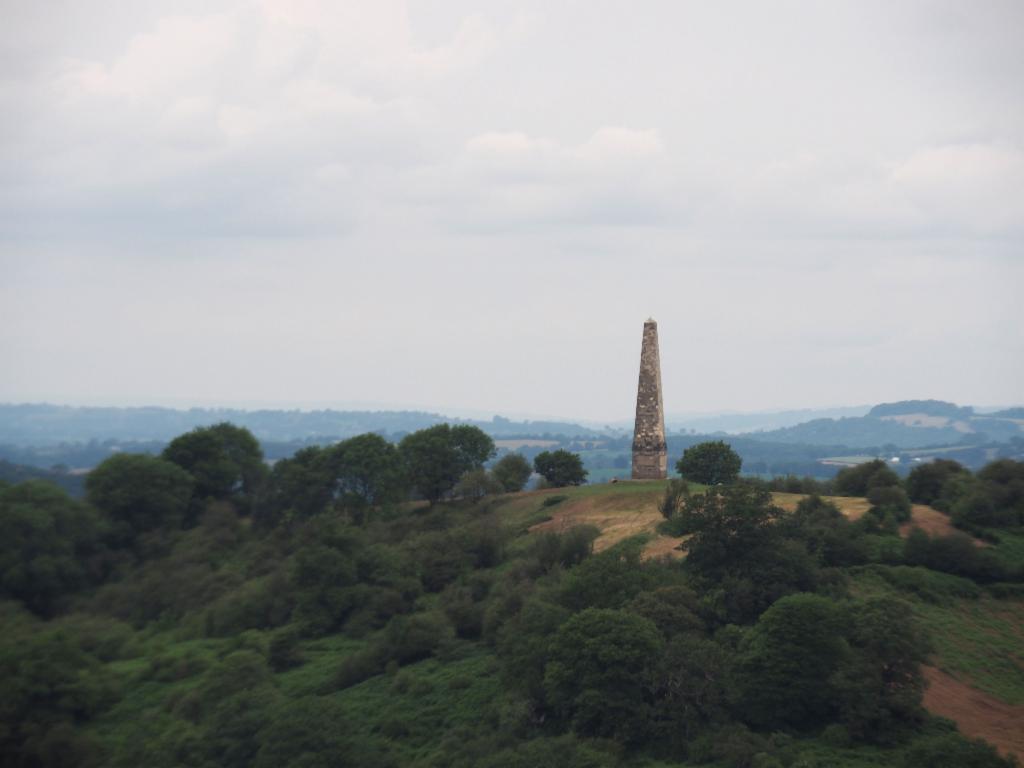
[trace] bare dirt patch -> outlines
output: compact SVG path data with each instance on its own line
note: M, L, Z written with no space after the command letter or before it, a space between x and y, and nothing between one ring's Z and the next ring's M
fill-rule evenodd
M911 521L900 526L900 535L904 537L908 536L911 530L916 527L921 529L931 536L947 536L961 532L953 526L948 516L928 506L916 504L912 506L912 514ZM975 546L982 547L989 546L986 542L974 538Z
M1024 758L1024 706L1013 706L967 685L946 672L931 666L924 666L922 670L929 685L924 694L924 706L932 713L953 720L964 734L974 738L983 738L1004 754L1013 754Z
M662 495L660 486L649 493L610 493L568 499L550 509L551 519L531 527L531 531L551 530L561 532L580 525L594 525L603 532L594 542L594 551L602 551L627 538L640 534L652 536L644 551L644 557L656 557L666 555L681 557L683 553L676 549L684 539L664 536L658 533L656 528L664 519L658 509L658 503Z

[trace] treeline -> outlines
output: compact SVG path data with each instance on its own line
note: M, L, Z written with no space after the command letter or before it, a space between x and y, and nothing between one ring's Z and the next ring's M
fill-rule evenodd
M670 485L661 507L670 531L690 534L686 559L644 559L642 539L594 553L594 527L525 534L565 499L561 494L511 498L502 492L542 468L554 484L581 482L582 465L569 452L552 451L532 468L522 458L482 469L494 449L488 437L471 427L440 425L412 433L395 446L372 434L298 454L267 469L252 434L226 423L181 435L158 456L114 456L89 476L84 503L38 481L0 487L0 585L5 632L0 637L0 747L10 765L284 766L612 767L653 760L666 764L715 762L733 768L841 764L859 749L881 750L887 763L912 768L1009 766L987 745L965 739L921 709L921 664L931 647L907 603L891 596L856 597L850 583L865 571L939 600L980 588L975 581L904 564L911 547L889 529L905 487L878 465L841 476L842 489L875 492L877 527L851 522L820 497L807 498L792 514L773 506L767 487L729 478L707 490L680 482ZM996 483L1001 504L1019 510L1018 464L968 482L974 492ZM370 687L397 701L429 701L410 719L380 719ZM475 673L448 675L440 687L420 677L421 661ZM710 465L731 472L732 461Z

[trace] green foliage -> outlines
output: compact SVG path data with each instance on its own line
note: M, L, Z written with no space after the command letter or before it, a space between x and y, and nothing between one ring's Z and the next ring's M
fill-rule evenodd
M828 721L834 713L837 699L835 687L829 681L851 654L845 636L849 629L850 618L842 608L832 600L817 595L799 594L781 598L764 613L744 640L739 671L742 707L752 722L764 726L804 728Z
M109 671L79 645L67 631L49 631L42 626L27 635L24 630L33 626L20 621L22 632L5 622L5 632L0 635L0 728L0 748L5 764L17 766L56 765L76 766L93 764L98 755L98 744L77 730L77 726L93 719L114 703L118 695L116 683Z
M464 474L454 488L454 495L468 500L478 501L486 496L504 492L504 486L487 470L480 468L468 472Z
M800 500L793 514L785 516L778 524L782 532L789 537L802 541L810 554L816 557L823 566L842 567L867 563L870 559L870 548L861 528L850 522L835 505L815 495Z
M528 460L519 453L508 453L496 462L491 471L495 479L499 482L506 492L519 492L524 488L534 470Z
M948 536L929 537L923 530L914 528L908 536L904 545L904 561L911 566L922 566L934 570L966 577L985 583L1003 580L1010 576L1009 569L990 551L977 546L971 537L957 532Z
M655 698L654 729L655 737L665 741L670 754L683 755L688 751L688 746L701 732L730 721L730 701L734 698L733 683L734 654L727 647L690 631L679 633L670 640L659 657L653 674L652 689Z
M926 662L931 646L908 603L889 597L880 597L853 604L847 638L851 647L850 660L830 681L837 691L841 718L849 735L856 739L883 742L890 740L904 726L918 722L922 717L921 701L925 682L919 666Z
M705 608L723 623L744 623L752 621L777 599L787 593L814 590L818 583L817 564L801 541L784 538L785 529L777 524L784 512L773 505L770 494L760 486L743 483L717 487L702 494L695 494L685 499L681 512L662 525L675 535L690 535L683 567L706 588Z
M268 723L258 733L259 746L252 768L317 768L338 765L373 768L387 768L396 764L380 745L359 734L349 727L337 704L322 697L310 696L280 704L270 715Z
M535 533L532 543L532 553L546 572L556 565L567 567L577 565L592 554L594 541L600 536L600 531L596 526L585 525L573 527L561 533L549 530Z
M496 754L488 756L478 764L481 768L614 768L619 762L614 756L580 742L572 733L555 737L540 737L502 750Z
M950 481L944 488L945 501L952 514L954 523L959 527L971 530L986 526L1004 528L1024 525L1024 463L1003 459L988 464L978 472L975 478L953 478L959 482Z
M257 512L259 521L267 525L274 525L290 517L310 517L325 511L333 498L333 480L330 470L327 450L319 446L311 446L299 450L290 458L281 459L274 464L270 474L265 492L261 497Z
M969 740L957 734L951 733L918 740L906 750L901 764L902 768L1013 768L1017 762L1000 757L993 747L980 740Z
M557 713L572 723L576 733L633 741L644 733L650 708L645 697L645 686L664 642L653 623L639 616L623 611L589 608L575 615L560 627L552 642L544 677L544 685L548 698Z
M666 487L664 496L659 505L659 510L665 519L669 520L682 513L685 503L689 496L689 484L684 480L671 480Z
M911 503L905 491L900 486L876 486L869 489L867 493L867 499L872 505L870 512L882 519L890 516L899 523L908 522L911 516Z
M706 485L731 484L738 478L742 463L740 456L725 441L708 441L686 449L676 465L676 469L684 479Z
M159 529L178 529L183 523L193 491L194 481L191 475L177 465L165 459L142 454L121 453L110 457L89 473L86 480L87 500L108 517L112 524L112 540L119 545L131 545L140 534Z
M657 565L640 562L644 542L640 540L627 540L600 553L587 558L576 567L568 571L561 584L560 599L568 607L576 611L588 607L609 608L620 608L642 591L655 584Z
M345 443L279 461L259 497L258 526L239 516L240 486L226 500L192 504L199 525L180 532L146 522L135 536L135 553L105 552L105 523L84 505L28 487L0 487L0 524L16 546L0 550L14 564L39 541L77 565L81 577L56 594L45 623L12 602L0 603L0 739L6 765L208 766L312 765L541 766L665 765L713 760L721 766L889 765L910 751L893 745L930 727L920 714L920 663L929 649L922 625L936 636L937 663L1012 703L1019 700L1019 672L1011 666L1019 645L1020 607L1011 593L996 601L972 581L924 568L862 566L873 559L904 560L903 540L868 533L820 497L805 499L791 515L772 506L766 483L717 486L707 493L668 495L665 527L691 534L686 560L644 560L642 536L594 555L597 527L529 531L549 494L421 505L394 504L405 488L393 473L381 486L338 481L357 476L339 457ZM587 498L614 509L621 495L631 509L656 502L664 486L630 484L566 489L561 500ZM930 563L969 562L968 551L914 535L905 547ZM351 456L406 458L375 436L362 436ZM997 558L1012 576L1017 540L1004 528ZM137 474L125 463L124 488L109 477L104 491L126 499ZM18 528L10 500L40 527ZM996 471L977 487L1012 486ZM759 732L747 727L786 728L794 734ZM152 502L148 487L131 504ZM858 600L846 598L847 575Z
M461 425L453 427L446 423L412 433L403 438L398 448L408 479L421 497L433 504L450 494L461 476L470 471L481 467L495 452L493 440L476 427Z
M703 632L705 628L704 623L698 614L700 609L698 597L694 591L685 585L659 587L651 591L640 592L626 605L626 609L653 622L664 637L670 639L688 633Z
M915 503L933 505L943 497L946 484L952 477L966 472L965 468L956 461L945 459L938 459L914 467L906 478L906 487L909 498Z
M30 481L17 485L0 488L0 595L20 600L31 610L41 615L50 615L56 610L63 597L98 581L103 571L100 542L103 532L100 522L92 509L71 499L65 492L45 481Z
M899 476L889 468L883 460L877 459L841 470L837 475L833 483L836 495L851 496L867 496L868 492L875 488L899 486L900 482Z
M913 595L927 602L937 604L947 603L956 598L977 599L981 594L981 590L970 580L955 576L940 573L921 567L870 565L861 570L881 579L896 589Z
M406 482L401 458L395 446L377 434L367 433L341 442L326 451L326 462L329 469L332 495L348 510L357 523L363 523L369 509L396 502L402 498L406 490ZM469 439L456 436L456 440L462 439L466 444L465 452L473 450L483 451L483 448L472 448Z
M582 461L579 455L565 450L560 449L553 451L543 451L534 458L534 468L538 474L542 475L549 485L553 487L578 486L585 482L588 474L583 467Z
M172 440L163 451L163 458L179 466L191 474L195 481L194 498L199 502L209 499L234 500L246 512L266 474L262 451L258 442L249 430L223 422L212 426L197 428ZM200 507L193 505L197 515Z

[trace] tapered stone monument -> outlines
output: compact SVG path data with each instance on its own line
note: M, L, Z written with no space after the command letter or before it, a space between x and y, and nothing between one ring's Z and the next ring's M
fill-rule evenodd
M667 447L665 438L664 417L657 324L652 318L644 324L643 332L634 436L632 451L632 480L663 479L667 478Z

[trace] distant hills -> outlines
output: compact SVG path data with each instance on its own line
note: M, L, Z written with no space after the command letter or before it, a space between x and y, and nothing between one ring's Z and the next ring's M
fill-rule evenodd
M28 446L43 446L67 443L113 440L138 442L167 441L196 427L226 421L245 427L262 441L288 441L318 439L340 439L368 432L399 435L443 422L475 424L496 437L554 434L572 437L599 434L602 430L562 421L514 421L498 416L486 421L465 420L423 411L255 410L194 408L186 410L157 407L83 407L43 404L0 404L0 443Z
M889 446L905 449L986 442L1005 442L1015 438L1024 439L1024 419L1013 416L1024 409L1014 408L983 415L977 415L972 407L936 400L910 400L876 405L865 416L834 419L815 419L791 427L751 433L746 437L782 443L820 445L836 444L859 448Z
M321 441L341 439L370 431L394 437L442 422L474 424L496 438L557 436L571 438L631 435L631 425L599 428L561 420L514 421L497 415L489 420L458 419L425 411L255 410L194 408L185 410L157 407L80 407L44 404L0 405L0 444L38 447L98 441L163 442L196 427L226 420L247 428L264 442ZM713 435L722 433L775 443L859 447L893 446L906 449L985 441L1001 442L1024 436L1024 408L1019 407L978 415L972 407L936 400L910 400L859 407L729 415L688 419L668 418L669 431Z
M580 453L593 481L599 482L628 473L633 426L595 427L559 420L517 421L497 416L487 420L458 419L423 411L260 410L87 407L31 404L0 406L0 468L0 479L10 482L40 476L66 486L72 493L80 490L81 474L118 451L158 453L170 439L199 426L228 421L250 429L260 441L268 461L284 458L309 445L325 444L366 432L376 432L394 441L406 434L442 422L474 424L495 438L500 448L518 451L530 459L539 451L556 446ZM716 422L711 416L681 429L669 419L668 447L672 458L705 439L726 439L743 458L745 472L764 475L792 474L828 477L839 467L881 455L905 470L909 463L947 456L975 469L997 457L1024 458L1024 408L1016 407L979 415L972 407L936 400L912 400L833 410L837 417L823 417L821 411L726 415ZM786 423L777 428L730 432L720 427ZM814 417L789 424L802 413Z

